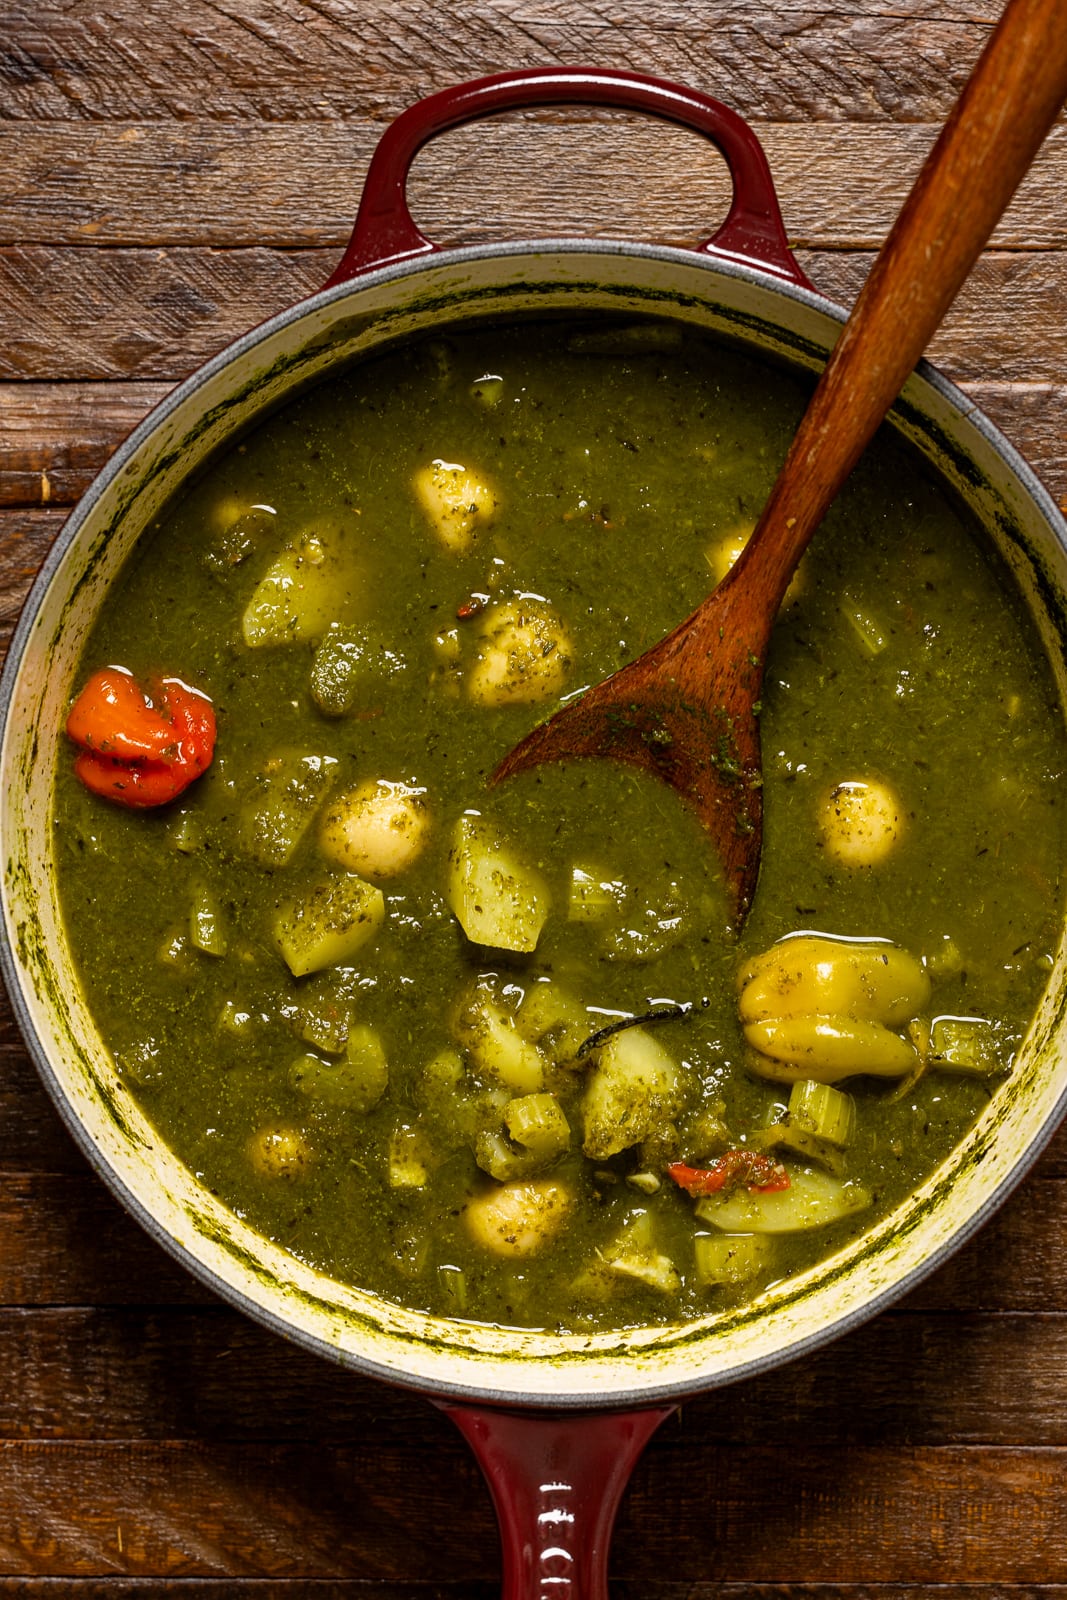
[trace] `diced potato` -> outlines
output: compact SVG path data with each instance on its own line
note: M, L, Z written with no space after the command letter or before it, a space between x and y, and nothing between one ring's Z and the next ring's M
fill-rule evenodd
M747 963L742 973L738 1012L743 1023L808 1014L844 1016L881 1022L888 1026L901 1026L921 1011L930 998L930 981L921 963L906 951L886 942L852 942L811 935L783 939Z
M498 1005L487 987L477 984L459 1005L453 1024L454 1035L458 1043L466 1047L477 1070L485 1076L499 1082L516 1094L538 1093L543 1089L545 1059L537 1048L519 1029L515 1017Z
M252 594L242 617L242 637L249 647L273 646L320 638L333 623L349 622L356 607L358 580L355 565L339 530L308 530L291 541L270 566Z
M573 649L566 628L553 607L546 602L528 598L516 598L493 605L482 616L475 659L466 676L467 692L472 702L485 706L535 704L558 697L564 690L573 660Z
M383 1044L375 1031L365 1024L351 1029L343 1058L338 1061L325 1061L311 1053L301 1056L289 1070L289 1081L293 1088L316 1101L365 1113L373 1109L380 1101L388 1085L388 1066Z
M328 792L338 763L333 757L282 750L268 760L257 775L252 793L243 805L239 828L242 844L255 859L268 866L279 867L288 863Z
M249 1158L253 1166L262 1176L273 1179L295 1180L304 1176L312 1163L312 1151L307 1139L299 1129L286 1125L271 1125L260 1129L252 1136L247 1147Z
M898 844L904 832L905 818L900 800L888 784L877 778L840 782L830 790L820 805L818 819L823 845L828 855L839 865L850 868L873 867L884 861Z
M297 977L350 961L375 935L384 918L385 906L381 890L355 875L337 874L314 885L301 899L283 904L276 915L273 930L275 941L291 972Z
M647 1212L639 1212L601 1252L601 1264L608 1272L665 1293L676 1293L681 1285L679 1274L671 1258L656 1248L651 1215Z
M591 1160L604 1160L644 1140L677 1113L682 1097L681 1073L677 1064L650 1033L638 1026L613 1034L600 1050L590 1074L582 1106L584 1152Z
M328 994L317 995L308 991L303 999L296 1022L296 1029L300 1038L316 1049L328 1055L339 1055L344 1052L348 1038L351 1020L347 1004Z
M233 570L256 553L274 532L273 526L276 515L274 508L266 505L248 505L231 498L215 504L208 519L214 534L203 555L204 566L217 577L228 579Z
M485 373L471 385L469 393L473 401L479 406L489 410L497 410L504 397L505 386L503 378L498 374Z
M468 1233L476 1243L494 1254L519 1258L533 1254L547 1246L560 1230L573 1204L572 1192L560 1181L549 1177L518 1180L483 1191L468 1201L461 1214Z
M576 1060L578 1050L593 1030L590 1012L553 980L540 979L528 989L518 1013L518 1025L523 1034L536 1045L553 1065L573 1064Z
M824 1084L859 1075L899 1077L916 1070L918 1055L912 1043L878 1023L844 1017L825 1017L808 1015L768 1020L746 1024L744 1036L756 1053L748 1063L756 1074L774 1081L794 1083L799 1079L814 1079Z
M390 878L406 870L421 854L429 837L430 813L423 788L380 779L370 780L335 798L324 813L319 832L320 848L327 857L348 870L373 878Z
M704 1197L698 1201L695 1210L699 1219L729 1233L788 1233L822 1227L867 1208L871 1202L870 1193L857 1184L846 1182L828 1173L806 1168L790 1168L790 1187L784 1190L764 1191L742 1188Z
M468 813L457 820L449 855L446 899L470 941L496 949L527 953L534 950L548 914L550 903L548 887L539 871L522 860L486 819Z
M697 1281L706 1287L719 1286L738 1286L752 1282L768 1265L774 1249L767 1234L718 1233L711 1235L697 1235L694 1241L694 1252Z
M478 527L490 518L498 506L497 497L486 481L463 465L436 459L430 464L418 470L413 479L415 494L443 547L456 554L466 553L472 546Z

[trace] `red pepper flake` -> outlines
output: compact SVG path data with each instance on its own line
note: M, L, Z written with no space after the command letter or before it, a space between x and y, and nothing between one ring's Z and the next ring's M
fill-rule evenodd
M92 675L77 698L67 718L66 733L81 748L74 765L75 774L90 791L117 804L132 808L152 808L174 799L206 770L213 756L216 733L215 715L209 698L174 677L154 681L148 693L126 669L111 666Z
M489 596L481 594L473 594L458 607L455 613L457 620L464 621L472 619L484 611L488 604Z
M785 1167L770 1155L735 1147L727 1151L707 1167L698 1168L679 1162L667 1166L668 1175L694 1198L744 1186L753 1192L775 1192L790 1188L790 1180Z

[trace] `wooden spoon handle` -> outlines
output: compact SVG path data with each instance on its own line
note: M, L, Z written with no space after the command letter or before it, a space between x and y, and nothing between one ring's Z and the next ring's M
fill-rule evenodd
M822 376L755 533L734 573L748 567L746 583L782 598L796 564L829 505L912 371L1031 163L1067 95L1067 0L1010 0L877 259Z

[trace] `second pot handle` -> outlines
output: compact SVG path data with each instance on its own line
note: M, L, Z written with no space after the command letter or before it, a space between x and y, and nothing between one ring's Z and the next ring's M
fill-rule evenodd
M482 1406L435 1401L438 1408L450 1416L470 1444L489 1484L501 1532L503 1573L502 1600L608 1600L607 1573L610 1537L618 1504L634 1465L655 1429L678 1408L673 1403L634 1412L566 1413L511 1412Z
M444 131L498 112L568 103L644 112L693 129L710 139L727 162L734 191L728 215L716 233L696 247L697 254L743 263L803 287L812 287L791 253L766 157L754 131L739 115L709 95L652 76L615 70L552 67L503 73L462 84L431 95L407 109L386 129L371 159L353 232L343 257L324 287L331 287L385 265L430 254L440 249L424 236L411 217L406 196L408 174L416 154L428 141Z

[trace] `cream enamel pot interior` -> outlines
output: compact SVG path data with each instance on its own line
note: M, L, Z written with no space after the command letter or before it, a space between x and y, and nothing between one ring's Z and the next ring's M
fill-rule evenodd
M491 1478L505 1525L508 1593L532 1593L552 1573L573 1595L601 1592L612 1511L629 1466L653 1427L680 1399L795 1357L870 1317L941 1262L987 1218L1035 1159L1067 1106L1066 966L1063 947L1014 1072L962 1145L913 1198L858 1242L824 1264L767 1291L753 1304L671 1327L574 1337L476 1326L405 1311L323 1277L255 1234L201 1187L163 1145L121 1081L86 1009L66 942L51 869L51 782L77 663L92 620L131 547L180 483L203 461L285 397L388 342L467 321L560 311L667 316L742 344L793 370L816 371L835 341L844 313L814 292L790 255L761 147L743 121L708 97L636 75L555 70L503 75L431 97L393 123L374 158L351 245L327 288L236 342L168 397L128 440L74 511L32 590L0 683L5 979L23 1032L50 1093L89 1160L154 1237L223 1297L288 1338L365 1373L421 1391L456 1413ZM453 250L437 250L414 228L404 199L408 169L419 147L441 130L498 110L566 101L645 111L698 129L722 150L734 181L734 205L716 237L696 250L568 239ZM890 422L974 512L995 542L1036 619L1063 699L1067 530L1048 494L997 431L938 373L925 366L909 380ZM553 1521L545 1511L547 1489L565 1502Z

